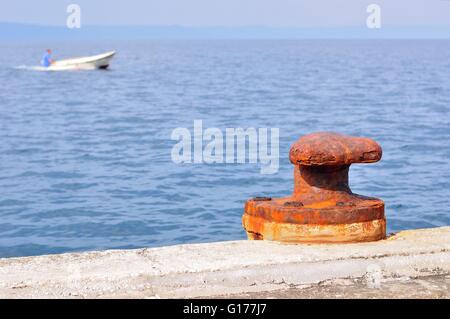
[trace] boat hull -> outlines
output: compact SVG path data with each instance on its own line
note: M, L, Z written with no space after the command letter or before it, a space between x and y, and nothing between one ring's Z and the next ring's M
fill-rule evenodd
M50 66L46 69L50 71L78 70L108 69L111 61L115 54L115 51L111 51L106 53L94 56L78 58L60 60L56 61Z

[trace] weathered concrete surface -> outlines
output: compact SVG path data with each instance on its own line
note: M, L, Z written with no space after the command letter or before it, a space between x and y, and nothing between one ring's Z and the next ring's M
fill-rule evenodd
M340 298L349 298L353 299L358 298L394 299L405 298L432 299L450 299L450 276L438 275L430 276L413 278L409 277L390 278L382 279L378 286L369 286L366 279L337 279L323 282L313 285L302 285L280 290L216 296L216 298L261 299L271 299L275 298L290 299L307 299Z
M438 280L450 274L450 227L436 228L401 232L385 240L377 242L350 244L284 244L262 241L241 241L175 246L158 248L81 253L19 258L0 259L0 298L101 298L118 297L141 298L206 297L272 291L286 291L293 287L319 288L324 282L339 284L342 279L363 279L368 284L376 286L400 278L405 280L429 276Z

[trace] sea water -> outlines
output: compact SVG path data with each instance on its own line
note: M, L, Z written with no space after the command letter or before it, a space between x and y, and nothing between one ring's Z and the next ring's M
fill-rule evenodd
M38 72L34 69L49 43L0 43L0 257L31 255L100 249L146 247L190 243L245 239L241 221L245 199L256 196L284 197L293 191L293 168L288 159L289 146L300 136L314 131L332 131L373 138L383 146L383 158L378 164L352 165L349 181L354 192L385 200L389 233L405 229L450 225L450 41L412 40L239 40L52 43L54 59L91 55L113 50L118 52L108 71ZM171 160L171 150L176 141L171 140L171 132L178 127L192 129L194 120L202 120L204 127L227 128L280 128L280 168L275 174L263 175L258 164L177 164Z

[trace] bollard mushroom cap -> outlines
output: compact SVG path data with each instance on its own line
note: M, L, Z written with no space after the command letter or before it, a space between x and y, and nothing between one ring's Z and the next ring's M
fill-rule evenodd
M318 132L303 136L291 146L289 157L291 162L295 165L317 166L328 165L349 165L353 163L371 163L379 161L382 155L382 150L379 144L370 138L354 137L331 132Z

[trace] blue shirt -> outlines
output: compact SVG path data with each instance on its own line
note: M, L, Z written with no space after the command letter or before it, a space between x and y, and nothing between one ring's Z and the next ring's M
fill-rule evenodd
M45 67L49 67L51 64L51 56L47 51L43 57L41 61L41 66Z

